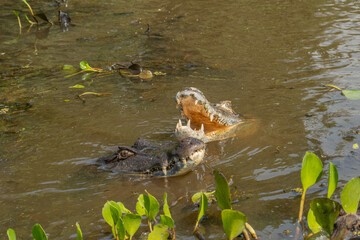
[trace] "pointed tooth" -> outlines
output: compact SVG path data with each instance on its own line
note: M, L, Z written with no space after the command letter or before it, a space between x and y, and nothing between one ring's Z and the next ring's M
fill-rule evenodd
M185 159L181 159L181 161L185 166L186 164L186 160Z
M212 123L214 116L213 114L210 114L210 120Z
M190 118L187 123L187 127L190 128Z
M198 104L199 101L197 100L195 100L195 105Z
M182 123L180 119L179 118L178 125L180 127L182 127Z
M201 123L201 127L200 131L203 132L204 132L204 125L202 124Z
M165 176L167 175L167 170L165 166L161 168L163 169L162 170Z

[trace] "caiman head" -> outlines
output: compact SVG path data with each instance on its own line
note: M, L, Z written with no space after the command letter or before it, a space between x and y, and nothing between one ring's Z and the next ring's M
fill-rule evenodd
M116 172L123 173L139 173L157 176L164 176L181 175L191 170L192 168L200 163L204 157L205 153L205 144L201 140L193 138L185 138L179 142L176 146L169 149L163 149L157 146L153 146L143 139L138 139L132 147L124 146L119 146L117 152L110 156L99 159L97 163L102 165L102 168Z
M178 139L182 139L189 137L200 139L205 142L220 140L234 136L234 131L236 127L244 122L238 114L232 109L230 101L222 101L216 105L209 102L201 91L193 87L190 87L177 93L175 99L180 109L181 114L187 118L187 124L183 126L180 119L175 130L175 134Z

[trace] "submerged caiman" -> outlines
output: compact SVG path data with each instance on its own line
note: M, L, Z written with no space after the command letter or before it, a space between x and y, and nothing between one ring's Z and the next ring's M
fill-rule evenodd
M174 146L170 147L157 146L150 144L147 140L139 138L132 147L124 146L119 146L116 152L109 156L98 159L96 163L102 166L103 169L121 173L128 173L147 174L155 176L171 176L184 174L200 163L204 157L205 151L205 144L201 140L189 137L182 140Z
M175 99L180 109L181 114L187 118L187 124L183 126L180 119L175 130L175 134L178 139L183 139L187 137L191 137L199 139L206 143L207 142L221 140L235 136L235 132L239 127L252 121L245 118L238 114L232 109L230 101L222 101L216 104L210 103L199 89L193 87L189 87L184 90L177 93Z

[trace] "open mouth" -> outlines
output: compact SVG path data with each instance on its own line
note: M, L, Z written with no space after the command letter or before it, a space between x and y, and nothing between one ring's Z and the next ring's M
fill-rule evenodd
M232 110L230 101L225 101L215 105L208 102L200 90L193 88L180 92L176 95L176 102L180 108L181 114L187 118L187 124L183 125L180 119L176 126L175 133L177 137L181 139L189 136L200 139L207 139L223 132L228 132L233 128L242 122L236 113Z

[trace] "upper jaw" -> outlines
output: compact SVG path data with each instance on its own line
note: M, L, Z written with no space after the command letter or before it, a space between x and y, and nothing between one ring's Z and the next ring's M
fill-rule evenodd
M187 125L182 126L180 119L176 126L175 133L178 139L182 139L186 137L191 137L200 139L206 142L223 139L225 136L215 136L219 133L223 133L229 131L235 126L243 122L242 121L239 116L232 110L230 101L224 101L215 105L210 103L205 97L201 91L195 88L188 88L177 93L175 99L180 109L182 116L185 116L188 120Z

